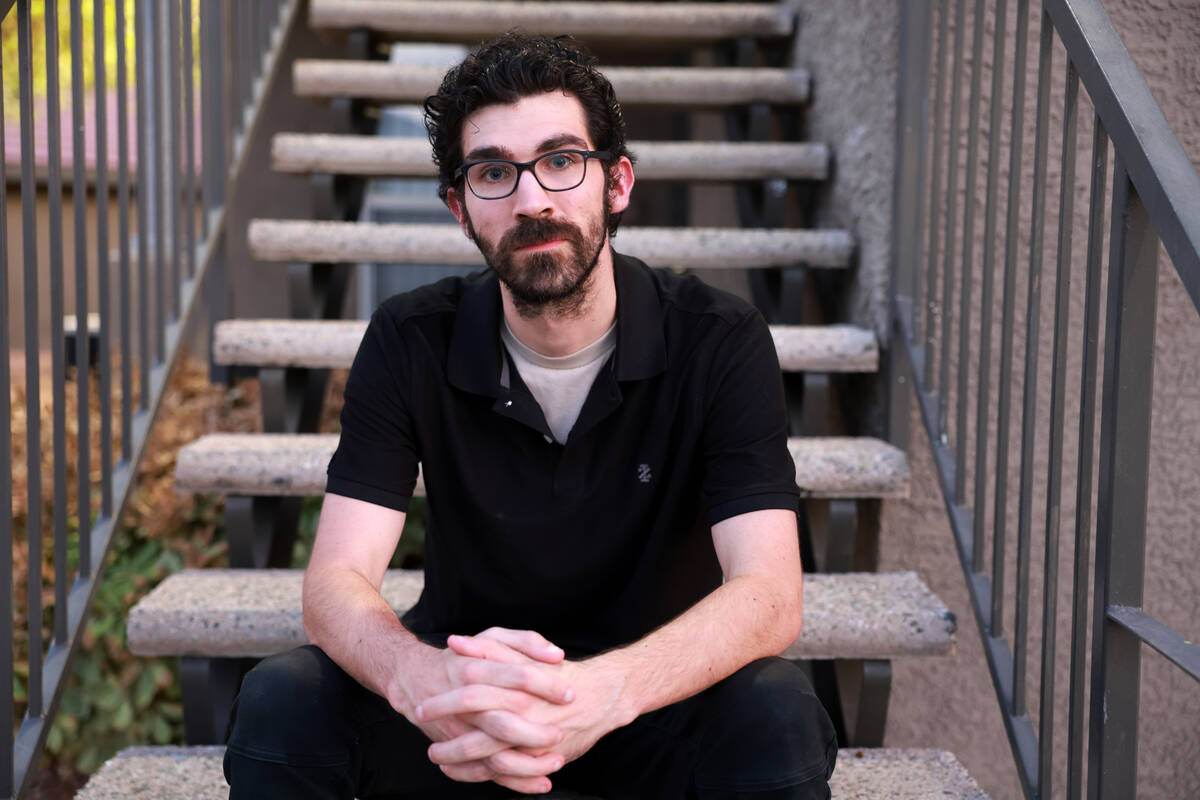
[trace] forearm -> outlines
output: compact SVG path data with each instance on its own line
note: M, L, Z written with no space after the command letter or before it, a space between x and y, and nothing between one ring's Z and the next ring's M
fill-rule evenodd
M801 583L754 575L744 575L732 578L674 620L633 643L591 659L595 665L622 677L621 710L628 720L701 692L757 658L780 654L798 635L801 617Z
M389 700L396 709L411 719L413 710L420 698L412 698L398 680L399 676L419 670L422 661L436 654L436 649L422 642L406 629L376 588L357 572L343 567L331 566L317 569L311 568L305 574L303 597L303 622L309 642L318 646L343 669L367 688Z

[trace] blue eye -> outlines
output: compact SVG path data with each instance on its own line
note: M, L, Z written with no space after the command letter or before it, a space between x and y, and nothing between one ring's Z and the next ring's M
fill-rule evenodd
M547 157L544 163L550 168L556 170L561 170L569 168L578 162L578 157L572 153L555 153Z
M477 180L492 183L499 183L508 179L511 175L512 169L509 165L501 163L491 163L487 164L478 165L474 173Z

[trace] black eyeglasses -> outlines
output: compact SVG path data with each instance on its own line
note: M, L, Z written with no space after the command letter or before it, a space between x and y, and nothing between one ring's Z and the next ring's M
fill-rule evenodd
M608 159L611 155L609 151L592 151L572 149L564 149L549 152L531 161L519 162L503 159L490 159L468 162L459 167L455 174L465 176L468 185L477 198L488 200L505 198L515 192L522 172L530 170L544 190L556 192L571 190L579 186L586 178L587 160L592 159Z

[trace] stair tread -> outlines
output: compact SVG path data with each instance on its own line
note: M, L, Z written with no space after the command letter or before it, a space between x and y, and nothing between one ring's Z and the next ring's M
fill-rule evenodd
M176 492L231 494L250 496L307 496L323 494L326 482L326 469L339 440L336 434L223 433L205 435L181 448L176 461L175 484ZM795 463L801 495L816 498L907 498L910 473L904 453L886 442L865 437L792 437L787 442ZM424 495L424 484L419 478L415 492Z
M366 27L385 34L401 34L406 38L429 36L473 43L515 26L532 33L554 34L571 33L585 39L613 37L658 40L668 39L698 41L737 36L780 37L791 34L793 14L782 4L742 3L674 3L667 5L631 2L535 2L440 0L436 4L423 0L312 0L308 21L313 28L347 28Z
M349 368L367 325L367 321L262 319L242 319L219 322L214 328L212 348L214 363L231 366L335 368ZM772 325L770 329L783 371L874 372L878 367L878 347L872 331L849 325L812 326Z
M824 143L789 142L659 141L630 141L627 146L637 156L636 177L640 180L759 180L773 178L823 180L828 176L829 150ZM428 140L414 137L279 133L272 139L272 167L277 171L293 173L311 172L381 176L431 177L437 176Z
M266 261L337 263L366 263L484 264L481 253L456 224L378 223L256 219L250 222L248 236L252 257ZM614 238L614 246L621 252L638 257L651 266L701 269L750 268L804 263L811 267L840 268L848 267L854 247L850 233L838 230L649 227L623 227Z
M182 571L168 577L131 610L127 626L128 649L138 656L189 655L216 657L259 657L305 644L301 605L302 570L253 570L203 569ZM952 648L955 617L914 572L811 574L804 579L804 624L800 637L784 652L788 658L838 658L865 659L943 655ZM415 570L388 570L381 591L391 607L401 614L417 602L423 585L423 573Z
M844 748L839 752L837 764L830 786L834 800L987 800L987 796L952 753L932 749L864 748ZM229 791L222 772L223 746L163 747L127 747L105 763L89 780L76 796L77 800L226 800ZM566 800L573 795L553 793L544 796L549 800Z
M809 97L809 75L805 70L761 67L624 67L602 67L622 105L649 104L676 106L724 106L758 102L793 105L806 103ZM293 64L293 84L296 95L316 98L343 97L371 98L382 101L420 103L436 91L446 71L444 66L406 65L377 61L298 59Z

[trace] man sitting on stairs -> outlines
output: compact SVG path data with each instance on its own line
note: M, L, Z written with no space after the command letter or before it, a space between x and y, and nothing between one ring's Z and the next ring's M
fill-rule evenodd
M392 297L373 315L346 385L340 444L329 465L327 491L304 587L304 625L311 645L266 659L247 675L235 706L225 764L232 798L501 797L561 788L609 798L827 798L837 747L832 725L799 667L777 657L800 631L802 578L797 531L798 492L789 450L780 369L766 323L752 307L693 278L662 275L609 247L635 181L621 113L610 84L571 38L539 39L511 33L479 48L449 72L425 110L443 197L491 269ZM421 466L429 511L423 596L401 621L378 591L402 529Z

